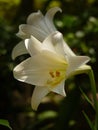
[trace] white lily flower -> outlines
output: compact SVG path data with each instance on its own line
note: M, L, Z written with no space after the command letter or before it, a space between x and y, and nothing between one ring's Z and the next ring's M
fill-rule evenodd
M58 7L53 7L55 8L51 8L50 11L49 9L45 16L41 13L41 11L36 12L29 15L27 19L27 24L21 24L19 27L19 33L18 31L17 36L23 39L23 41L19 42L19 44L15 46L12 52L12 57L14 60L17 56L21 56L20 55L28 53L26 49L24 44L22 43L24 43L24 39L30 38L31 34L32 35L40 41L42 42L46 37L55 31L56 31L56 29L53 23L53 19L56 12L60 11L61 13L61 9Z
M31 57L30 57L15 67L13 71L14 76L17 80L31 84L35 85L35 89L34 89L31 101L32 108L36 111L42 99L51 91L59 94L63 96L65 96L66 95L64 89L65 80L71 75L77 73L77 70L81 69L90 59L88 56L76 56L71 50L65 43L63 39L63 37L61 33L56 31L48 36L42 43L33 36L32 35L30 39L26 39L25 41L25 45L27 50Z

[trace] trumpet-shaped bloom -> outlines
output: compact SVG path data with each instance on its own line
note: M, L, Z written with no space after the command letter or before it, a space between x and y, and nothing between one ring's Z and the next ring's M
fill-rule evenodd
M53 23L53 19L56 12L59 11L61 12L61 9L57 7L53 7L55 8L52 8L47 12L45 16L40 12L42 11L40 11L33 13L30 14L27 19L27 24L21 24L19 27L19 33L18 31L17 36L23 39L23 41L19 42L20 43L16 45L13 50L12 54L12 58L15 59L16 57L26 53L28 53L25 47L24 43L24 39L30 38L31 36L32 35L40 41L42 42L46 37L55 31L56 31L56 29Z
M35 85L35 89L34 89L31 101L31 102L32 107L35 111L43 98L45 96L51 91L59 94L65 96L64 85L66 79L71 75L76 73L76 71L82 68L83 70L82 66L88 62L90 58L86 56L76 56L71 50L65 43L63 39L63 37L61 33L56 31L57 32L55 32L51 34L47 37L45 39L42 43L32 35L30 39L26 39L25 42L25 46L30 56L29 58L25 60L15 67L13 73L15 78L20 81Z

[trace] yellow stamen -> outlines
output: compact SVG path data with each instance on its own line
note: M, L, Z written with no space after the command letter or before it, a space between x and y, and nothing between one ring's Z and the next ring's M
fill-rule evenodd
M49 73L52 78L54 78L55 77L54 72L50 71Z
M60 77L60 72L58 71L56 71L56 77Z
M61 83L66 77L66 73L68 65L67 61L65 60L61 60L63 61L59 61L58 63L60 66L53 68L52 69L48 71L49 76L46 82L46 86L51 88L54 87L55 87Z
M50 70L49 75L52 77L47 80L46 85L47 85L51 87L52 86L53 87L60 83L65 77L65 71L63 70L64 71L54 70L56 71L51 71Z

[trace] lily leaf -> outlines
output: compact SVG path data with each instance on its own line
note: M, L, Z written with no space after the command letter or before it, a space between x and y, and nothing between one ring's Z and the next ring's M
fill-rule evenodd
M83 110L83 114L88 123L90 128L92 129L90 130L95 130L95 128L93 124L85 112Z
M83 95L87 101L91 106L93 106L91 101L83 91L80 87L80 90Z
M8 121L3 119L0 119L0 125L2 125L9 128L11 130L12 130L12 129Z

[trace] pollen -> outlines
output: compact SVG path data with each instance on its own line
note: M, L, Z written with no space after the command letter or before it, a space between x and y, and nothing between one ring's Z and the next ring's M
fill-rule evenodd
M58 71L56 71L56 77L60 77L60 72Z
M53 71L50 71L49 73L52 78L56 77L55 76Z
M54 86L55 86L61 82L64 78L64 74L63 76L62 74L59 70L55 70L53 71L49 71L49 75L52 77L49 79L48 79L46 84L53 87Z
M63 81L66 79L66 72L68 64L65 60L64 63L62 60L61 64L62 65L54 68L52 68L49 70L48 71L47 75L48 73L48 78L47 78L45 86L49 87L50 88L56 87L58 85Z
M49 73L52 78L60 77L60 71L53 71L55 72L51 71Z

